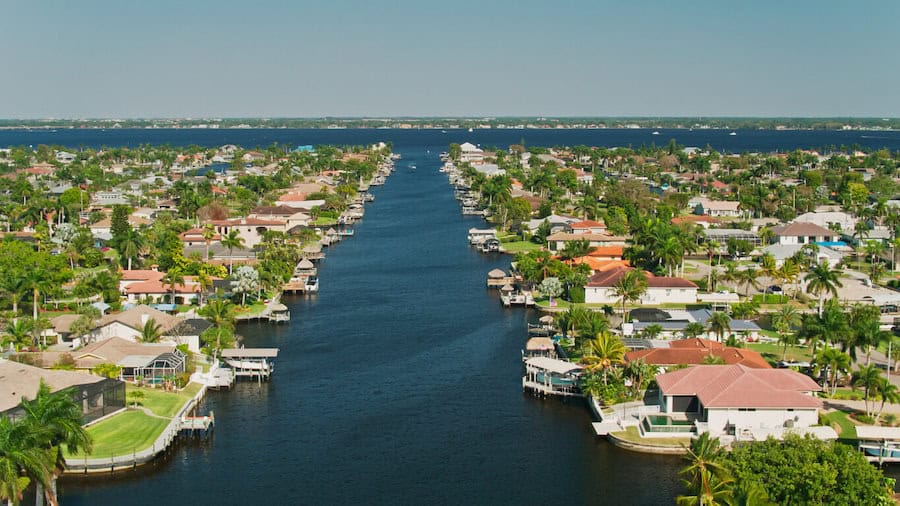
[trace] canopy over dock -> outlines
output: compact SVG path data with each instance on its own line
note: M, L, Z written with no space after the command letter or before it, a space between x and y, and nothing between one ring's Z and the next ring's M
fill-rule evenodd
M279 350L278 348L235 348L233 349L226 349L222 350L222 357L227 358L273 358L277 357Z

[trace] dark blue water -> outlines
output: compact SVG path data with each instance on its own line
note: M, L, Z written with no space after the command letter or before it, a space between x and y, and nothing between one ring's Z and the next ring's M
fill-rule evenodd
M353 237L332 249L320 267L321 292L315 297L287 299L294 320L287 326L249 325L238 328L249 346L278 346L281 350L274 378L269 384L241 383L231 392L211 393L204 407L216 412L217 427L210 443L181 445L165 459L134 474L86 479L65 479L60 487L66 505L123 504L304 504L463 503L536 504L559 503L668 504L680 490L677 458L640 455L619 450L591 435L589 414L582 404L538 399L522 394L520 352L526 335L525 324L538 316L520 309L502 309L494 294L484 289L485 274L494 267L507 267L509 258L481 256L466 246L465 231L481 221L461 216L445 178L438 171L437 155L449 142L469 140L486 145L525 142L534 145L623 145L655 140L645 131L493 131L459 132L380 130L73 131L48 132L0 131L0 145L49 143L70 146L158 144L190 145L358 144L390 139L405 159L385 186L374 190L377 197ZM741 132L737 137L714 131L677 132L652 137L729 150L764 150L865 142L858 132ZM883 144L897 150L900 138Z
M568 146L581 145L613 147L617 146L666 145L672 138L682 145L704 147L708 145L723 152L772 151L857 145L874 149L887 148L893 151L900 150L900 131L811 131L737 130L735 136L729 136L730 130L705 130L659 129L660 135L653 135L650 129L539 130L501 129L466 131L449 129L446 134L437 130L356 129L352 130L306 129L138 129L121 129L100 130L92 129L65 130L0 130L0 146L48 144L70 147L135 146L142 144L185 146L193 144L209 147L233 143L247 148L268 146L275 142L292 146L311 144L359 145L392 140L396 149L417 149L429 146L445 151L449 143L468 141L486 146L504 147L522 142L531 146Z

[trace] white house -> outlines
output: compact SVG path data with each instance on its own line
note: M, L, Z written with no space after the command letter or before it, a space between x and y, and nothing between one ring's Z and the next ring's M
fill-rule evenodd
M460 162L467 162L471 163L480 162L484 160L484 154L483 150L468 142L466 142L460 145L461 154L460 155Z
M840 231L848 233L852 233L858 220L848 213L841 211L835 211L821 212L818 211L814 212L807 212L796 217L792 222L805 223L812 223L824 228L831 229L831 226L838 226Z
M694 204L694 213L698 215L705 215L713 217L739 217L741 213L739 209L740 202L734 201L721 201L711 200L707 198L698 198L693 200Z
M692 304L697 303L697 285L686 279L674 277L655 276L647 273L647 290L641 297L639 302L643 305L653 305L667 303ZM591 304L607 304L614 305L620 302L620 298L615 294L616 283L632 268L616 265L609 269L597 272L593 275L585 286L585 302Z
M118 337L130 341L139 341L144 326L148 321L152 320L157 324L162 335L161 340L166 341L175 341L171 333L183 321L179 318L162 312L145 305L139 305L119 313L107 315L100 319L96 327L91 331L89 340L93 342ZM189 347L194 351L199 351L199 342L194 343L188 342Z
M263 234L268 231L274 231L287 233L287 229L286 222L281 220L268 220L264 219L247 217L247 218L232 219L226 220L212 220L208 222L212 225L217 233L224 237L228 235L232 230L236 230L241 238L243 238L245 248L252 248L262 242Z
M802 245L819 242L835 241L840 238L840 234L815 224L803 222L794 222L787 224L771 228L779 244L798 244Z
M656 376L659 387L660 411L676 417L684 417L698 421L698 432L708 432L714 436L727 435L750 436L759 431L783 432L787 429L802 429L818 424L818 412L823 403L814 395L822 388L808 376L786 369L757 369L739 365L699 365Z

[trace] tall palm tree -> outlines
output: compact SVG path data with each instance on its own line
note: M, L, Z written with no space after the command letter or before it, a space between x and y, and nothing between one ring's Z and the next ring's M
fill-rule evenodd
M728 470L723 463L724 452L717 438L711 438L708 432L705 432L692 441L684 458L689 464L680 473L687 476L686 483L691 491L695 493L694 497L684 496L678 498L678 504L697 504L701 505L728 504L724 500L728 496L722 497L723 486L727 486L731 481Z
M185 281L184 275L178 269L173 267L173 268L169 270L161 280L164 285L168 285L172 291L170 303L175 304L176 300L175 301L177 285L183 285Z
M239 234L237 230L233 229L221 238L221 245L229 250L229 275L232 275L233 265L233 250L244 246L245 242L243 238Z
M204 240L205 244L205 250L204 261L207 261L209 258L209 247L213 238L215 237L215 230L212 224L208 223L202 227L202 232L201 234Z
M878 413L876 417L876 420L880 418L884 407L885 402L893 404L900 404L900 389L886 378L881 378L875 386L876 394L880 397L881 401Z
M640 270L632 269L625 272L614 285L614 295L621 301L623 318L623 323L628 321L628 315L626 309L626 304L630 302L637 301L647 291L647 278Z
M146 246L146 242L143 235L140 231L133 229L128 229L122 237L120 238L118 246L122 254L127 260L127 269L132 270L132 263L133 259L139 256Z
M786 284L791 284L795 283L799 276L800 272L800 266L791 258L787 258L783 263L778 272L778 277ZM796 292L793 296L796 297Z
M837 288L843 286L840 280L841 271L830 268L829 264L827 260L823 260L822 262L813 266L804 279L807 283L807 292L819 297L818 313L821 315L823 307L825 294L830 293L833 297L837 297Z
M587 365L587 371L601 371L603 375L604 385L607 381L607 370L614 365L618 365L624 363L624 356L627 350L624 344L620 338L607 331L598 333L595 338L590 340L589 345L589 354L582 357L582 362Z
M746 286L745 297L750 298L750 288L758 289L760 285L758 278L761 272L757 269L752 267L748 267L742 271L739 271L740 275L740 283Z
M867 416L871 416L871 412L869 408L869 400L872 393L878 388L878 384L881 379L881 375L880 371L874 364L860 366L858 370L851 375L851 383L854 388L863 388L864 392L864 403Z
M11 300L14 320L18 320L18 305L22 298L29 290L25 277L23 274L16 272L5 273L4 279L0 283L2 283L3 291L9 295Z
M708 319L706 323L708 330L716 334L718 342L723 342L723 335L731 331L730 322L731 318L725 313L721 312L713 312Z
M234 321L233 312L233 304L229 301L219 296L214 299L208 301L207 305L200 309L200 314L208 319L216 328L216 349L214 355L218 355L221 345L221 331L226 327L230 327Z
M788 344L796 344L796 335L792 328L799 326L801 322L801 315L795 308L787 304L780 306L779 310L771 315L771 320L773 326L779 334L779 338L783 344L783 350L782 361L784 361Z
M93 440L82 425L82 409L74 400L69 390L51 392L49 387L42 381L33 400L22 400L21 404L25 414L25 421L33 427L43 429L45 436L43 445L52 457L54 466L50 478L50 487L43 491L49 503L56 505L56 480L66 468L66 462L63 451L63 446L71 453L82 451L90 453ZM42 487L39 481L36 501L39 505L42 499Z
M42 443L47 437L49 430L45 428L35 427L24 420L13 420L3 415L0 419L0 499L6 500L8 504L18 505L26 488L33 481L45 486L49 485L54 461Z
M36 323L38 319L40 293L48 288L49 284L48 275L43 269L37 268L27 271L24 275L23 281L28 290L32 291L33 313L33 319Z
M835 392L839 375L844 374L849 370L851 362L850 356L843 352L837 349L829 347L824 347L815 358L815 364L817 369L826 370L826 380L831 384L832 396Z

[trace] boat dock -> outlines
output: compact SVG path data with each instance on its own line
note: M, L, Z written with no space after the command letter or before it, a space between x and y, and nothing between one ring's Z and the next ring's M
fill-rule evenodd
M234 348L222 350L222 357L224 361L233 372L234 378L245 377L252 379L256 379L260 382L269 380L274 370L274 359L278 356L279 348Z
M535 356L525 360L525 374L522 379L523 391L530 391L535 394L543 396L584 397L578 386L578 379L582 369L581 365L545 356Z

